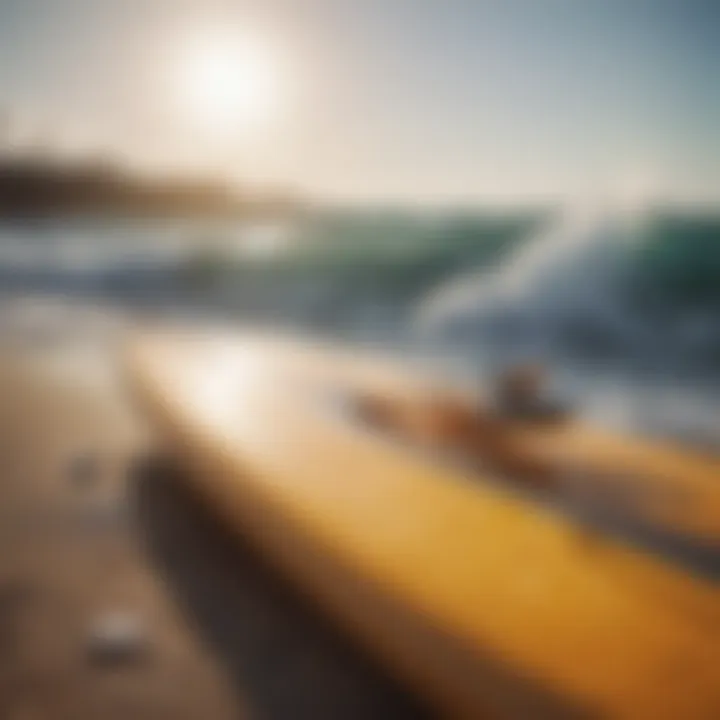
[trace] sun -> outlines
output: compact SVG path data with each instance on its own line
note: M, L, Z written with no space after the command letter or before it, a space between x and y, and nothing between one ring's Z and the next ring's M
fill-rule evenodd
M194 121L208 131L219 133L242 131L250 126L267 123L274 119L279 109L280 93L279 73L276 59L270 49L257 42L244 39L231 39L224 37L207 37L203 43L198 43L188 48L180 77L181 92L186 111Z

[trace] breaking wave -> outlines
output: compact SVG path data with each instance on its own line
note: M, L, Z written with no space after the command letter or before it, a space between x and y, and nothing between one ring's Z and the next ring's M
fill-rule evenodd
M653 211L567 215L512 250L499 266L472 269L434 287L418 305L417 330L442 342L486 349L499 358L560 358L577 357L594 362L622 361L667 368L698 367L711 371L720 364L720 217Z
M499 357L577 358L598 363L636 363L720 370L720 214L647 209L614 213L470 212L324 211L290 223L261 226L124 223L71 223L0 229L0 293L38 291L118 301L127 305L174 308L179 312L204 312L246 322L266 322L313 329L333 334L412 338L440 346Z

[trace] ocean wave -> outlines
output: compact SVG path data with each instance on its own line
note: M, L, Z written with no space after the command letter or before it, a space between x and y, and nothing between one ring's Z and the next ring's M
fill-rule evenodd
M669 369L687 366L715 369L720 357L720 216L655 211L563 217L553 226L520 244L497 269L475 268L433 288L419 304L416 321L418 331L439 341L490 349L495 356L507 359L579 356L596 362L623 359Z
M204 310L243 320L309 327L332 333L419 338L424 342L478 354L491 351L497 357L581 358L595 362L650 362L668 367L720 369L720 215L709 212L672 212L666 209L637 208L632 211L552 214L548 212L405 212L369 210L319 212L291 225L250 226L246 224L202 225L122 223L45 225L22 231L0 230L0 292L44 291Z

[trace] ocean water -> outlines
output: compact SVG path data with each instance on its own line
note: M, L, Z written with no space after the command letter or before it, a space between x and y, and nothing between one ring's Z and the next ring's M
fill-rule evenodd
M558 387L584 413L606 424L669 436L717 449L720 441L720 212L627 207L621 211L448 211L372 209L326 210L292 221L259 223L120 219L39 220L0 224L0 340L14 324L45 324L45 331L65 335L129 316L159 315L178 321L270 326L337 338L347 342L376 345L412 360L426 359L446 372L480 382L499 367L526 360L541 361L549 368Z

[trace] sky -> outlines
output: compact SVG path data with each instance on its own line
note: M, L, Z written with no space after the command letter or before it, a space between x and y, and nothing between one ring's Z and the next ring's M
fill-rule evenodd
M191 170L295 188L317 197L369 200L508 200L562 196L628 186L685 198L720 198L720 0L0 0L0 106L5 134L17 143L39 143L75 152L102 152L147 170ZM276 103L261 121L232 123L221 130L198 122L186 93L197 43L231 45L259 43L273 63Z

